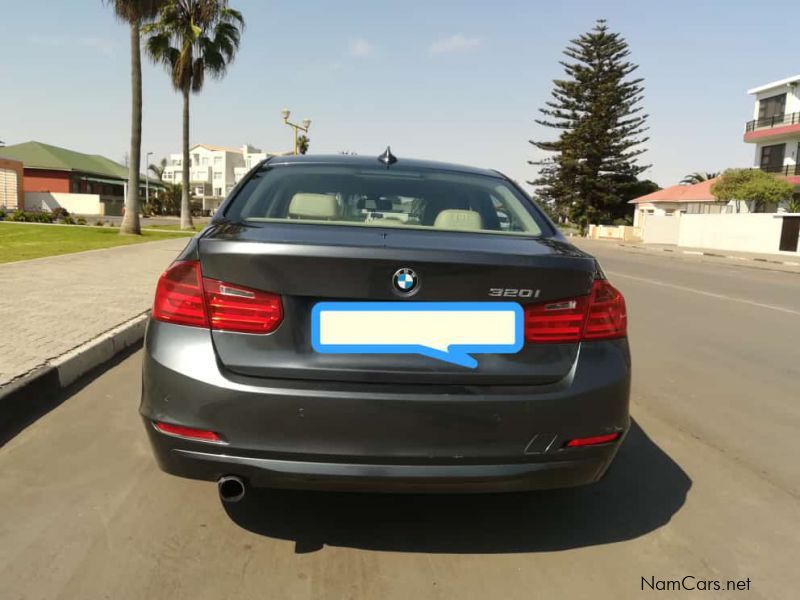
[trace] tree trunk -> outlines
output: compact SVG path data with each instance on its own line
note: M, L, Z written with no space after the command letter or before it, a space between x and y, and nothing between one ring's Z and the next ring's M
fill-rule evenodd
M182 150L183 154L182 165L182 187L181 210L181 229L193 229L193 225L191 213L190 193L190 175L189 134L190 126L189 115L190 91L188 87L183 88L183 121Z
M139 215L139 190L142 118L142 80L140 46L140 25L138 21L133 21L130 26L131 64L131 129L127 193L125 202L124 215L120 229L120 234L141 234Z

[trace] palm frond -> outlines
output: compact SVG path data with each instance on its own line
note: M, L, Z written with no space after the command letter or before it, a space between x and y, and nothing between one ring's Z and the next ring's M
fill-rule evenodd
M148 53L154 62L164 65L170 73L175 89L189 90L196 94L201 91L207 74L216 79L224 76L228 67L233 61L239 48L244 22L241 12L229 7L227 0L163 0L164 4L156 22L145 29Z
M121 21L128 23L137 23L141 24L155 18L165 3L165 0L103 0L103 4L112 7L117 18Z

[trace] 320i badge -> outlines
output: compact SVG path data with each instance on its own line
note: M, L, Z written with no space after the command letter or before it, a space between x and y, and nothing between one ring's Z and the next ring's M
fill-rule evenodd
M630 361L625 300L606 278L596 260L568 243L542 212L512 181L497 172L393 157L388 150L379 159L348 156L279 157L258 164L231 193L208 227L194 239L160 278L146 336L141 411L159 466L177 475L218 481L223 501L241 500L248 486L377 491L453 492L530 490L592 483L604 476L629 426Z

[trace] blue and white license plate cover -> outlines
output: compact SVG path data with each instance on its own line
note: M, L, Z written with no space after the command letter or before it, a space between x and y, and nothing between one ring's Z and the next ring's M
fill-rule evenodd
M520 305L512 302L326 302L317 303L312 310L312 346L315 352L337 354L417 354L469 368L476 368L479 362L470 354L510 354L520 352L524 342L524 314Z

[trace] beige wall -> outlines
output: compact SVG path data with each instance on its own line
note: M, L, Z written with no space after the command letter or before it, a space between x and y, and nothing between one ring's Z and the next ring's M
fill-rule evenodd
M643 239L644 243L664 244L678 244L679 232L683 216L679 213L669 216L647 215L646 224L643 228Z
M587 235L590 239L614 239L622 241L641 241L641 237L642 233L640 228L628 226L616 226L590 225Z
M100 215L104 214L104 206L100 200L100 196L96 194L84 194L62 193L40 192L25 192L25 209L31 211L50 211L59 206L65 208L69 213L93 215Z
M777 217L775 213L763 213L737 214L686 214L681 216L678 242L679 246L761 253L778 253L783 218Z

